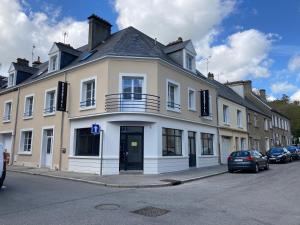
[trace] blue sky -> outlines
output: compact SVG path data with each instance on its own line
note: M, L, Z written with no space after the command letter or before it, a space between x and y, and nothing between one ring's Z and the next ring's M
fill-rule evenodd
M25 40L21 35L17 40L22 49L27 46L23 53L19 51L20 56L30 57L30 43L37 45L36 54L46 57L46 50L51 48L51 41L61 38L61 34L64 30L68 31L70 43L76 47L87 42L87 25L86 18L93 13L98 15L112 23L114 32L124 27L132 25L153 37L164 43L175 40L179 36L192 39L198 54L198 67L203 74L205 66L202 59L211 55L209 70L217 74L221 81L243 79L253 79L253 87L258 89L265 88L269 96L280 98L283 93L300 100L300 32L299 28L300 14L300 0L186 0L171 1L167 0L147 0L143 1L133 0L54 0L50 1L36 0L0 0L0 21L5 19L5 11L15 11L20 14L24 13L27 17L19 16L26 33L32 34L31 39ZM12 62L17 55L10 55L0 59L5 69L7 62ZM21 31L15 24L7 28L10 33ZM35 34L39 32L45 36L50 36L46 42ZM0 51L14 51L3 46Z

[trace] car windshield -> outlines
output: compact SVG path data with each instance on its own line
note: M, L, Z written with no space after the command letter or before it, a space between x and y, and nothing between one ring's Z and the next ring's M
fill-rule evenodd
M287 150L291 151L295 151L296 149L297 148L293 146L289 146L288 148L287 146Z
M250 156L250 152L248 151L236 151L238 152L234 152L230 155L233 157L246 157Z
M270 153L274 154L279 153L283 153L283 149L278 148L276 149L272 149L271 148Z

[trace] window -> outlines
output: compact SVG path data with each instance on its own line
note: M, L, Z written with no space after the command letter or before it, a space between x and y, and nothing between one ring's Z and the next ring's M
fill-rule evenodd
M24 116L25 118L29 118L33 116L33 107L34 97L32 96L26 96L25 99L24 112Z
M49 71L52 72L58 70L58 55L53 55L55 56L50 57L50 62Z
M186 54L186 68L189 70L193 70L194 68L193 67L194 57L191 55L187 53Z
M195 111L196 109L195 90L189 88L188 91L188 106L189 110L193 110Z
M230 123L229 118L229 107L227 105L223 105L223 121L225 124L229 124Z
M241 143L241 150L246 150L246 139L244 138L242 138L240 139Z
M81 93L80 108L93 108L96 106L95 93L96 84L96 80L95 78L91 78L81 82Z
M168 81L167 84L168 84L167 91L167 97L168 95L167 104L167 109L169 110L176 111L180 111L180 97L179 85L170 81Z
M127 76L123 76L122 79L122 89L123 97L122 95L123 100L142 100L144 78L142 77Z
M10 87L14 86L16 84L15 73L10 73L8 77L8 85L6 86Z
M269 126L271 130L273 127L272 121L269 121Z
M181 156L182 154L182 130L172 129L167 128L163 128L162 131L163 152L163 156Z
M55 107L56 99L55 101L56 95L56 90L48 90L47 92L46 90L45 99L44 114L47 115L52 115L54 114L56 109Z
M268 131L268 120L266 119L264 119L264 130L267 131Z
M257 127L258 127L257 120L257 115L254 115L254 126Z
M21 143L20 148L21 152L23 152L27 153L32 151L32 130L28 130L26 131L22 131L21 134Z
M275 120L275 127L278 127L278 121L276 116L274 116L275 118L274 122Z
M250 113L247 113L247 123L250 124L251 122L251 120Z
M213 134L205 133L201 133L202 149L202 155L214 155L213 146Z
M11 120L12 108L12 101L7 101L6 103L5 101L4 107L4 111L3 122L9 122Z
M76 134L76 139L75 156L99 156L99 152L100 134L96 135L93 135L91 132L91 128L79 128L81 129L76 129L75 136Z
M242 112L239 110L237 110L237 126L240 128L242 128Z

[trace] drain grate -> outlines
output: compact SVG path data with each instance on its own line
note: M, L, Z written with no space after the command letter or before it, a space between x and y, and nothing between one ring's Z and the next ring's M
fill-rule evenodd
M95 209L102 210L116 210L120 208L120 205L114 204L100 204L96 206L95 205Z
M156 217L164 215L170 212L169 210L168 210L154 207L148 206L150 207L145 207L131 212L133 213L149 217Z

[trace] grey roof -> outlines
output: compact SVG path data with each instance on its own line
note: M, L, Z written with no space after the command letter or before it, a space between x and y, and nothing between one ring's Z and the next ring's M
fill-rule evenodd
M66 52L76 56L79 56L81 52L79 50L75 49L71 46L70 45L59 42L54 43L56 44L56 45L59 49L60 50L64 52Z
M169 53L178 51L186 47L186 45L191 41L189 40L185 40L187 41L178 42L174 44L167 45L164 50L164 52L168 54Z
M38 69L33 67L24 66L16 63L14 62L12 63L15 69L15 70L25 72L31 74L32 74L36 73Z

